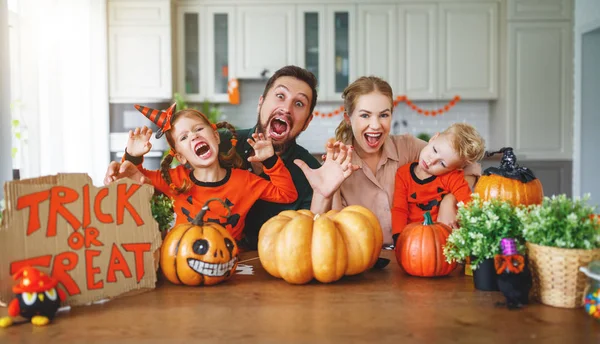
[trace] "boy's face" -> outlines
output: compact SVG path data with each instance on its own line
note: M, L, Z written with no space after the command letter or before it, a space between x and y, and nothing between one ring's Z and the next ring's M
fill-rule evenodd
M204 121L197 117L192 115L184 115L179 117L174 121L172 131L172 137L175 144L176 156L179 161L183 164L189 163L193 167L198 168L210 166L216 162L218 164L219 146L220 139L218 133L209 125Z
M421 168L429 174L436 176L447 173L462 167L464 163L457 153L454 149L452 144L450 135L445 134L441 135L437 133L430 139L428 144L421 150L419 157L419 164Z
M266 97L260 97L258 111L259 115L258 122L258 131L263 133L272 140L276 152L283 152L287 147L308 125L312 117L310 110L311 101L313 96L312 91L308 84L301 80L288 76L282 76L275 80L272 87L267 93Z

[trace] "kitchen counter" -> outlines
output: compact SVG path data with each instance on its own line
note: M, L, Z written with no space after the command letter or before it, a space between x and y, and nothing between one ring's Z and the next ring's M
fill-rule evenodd
M327 285L314 282L307 285L291 285L265 273L254 251L242 254L240 263L249 274L237 274L222 284L209 287L193 287L177 286L161 279L156 289L138 295L119 298L103 304L74 308L68 312L59 313L53 323L45 327L33 327L28 323L0 330L0 343L84 342L88 343L185 342L219 341L228 342L350 342L499 343L600 343L600 323L585 314L583 309L563 309L537 304L528 305L524 309L512 311L494 304L504 299L500 292L484 292L474 290L472 277L466 276L457 268L448 278L419 278L406 275L395 262L392 251L383 251L382 255L393 260L384 270L373 270ZM6 309L0 309L1 314L6 315Z

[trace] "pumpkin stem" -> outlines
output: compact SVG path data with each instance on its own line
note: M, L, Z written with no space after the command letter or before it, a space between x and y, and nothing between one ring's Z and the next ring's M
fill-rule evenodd
M512 147L504 147L499 150L494 152L490 152L486 151L485 153L485 157L490 157L494 155L499 153L503 153L503 155L501 161L501 167L508 170L513 169L518 166L516 162L517 162L517 159Z
M489 175L493 174L512 179L521 181L522 183L526 183L536 179L534 173L526 167L520 167L517 163L517 158L513 151L513 147L504 147L499 150L494 152L486 152L484 156L489 157L499 153L503 153L501 160L500 167L488 167L483 173L483 175Z
M204 225L204 221L203 220L204 216L209 209L209 203L213 201L216 201L222 204L225 209L227 210L227 215L225 216L220 216L224 218L225 218L229 217L231 213L229 205L225 203L222 199L218 198L210 198L212 199L207 200L202 207L201 210L191 222L193 225L200 226Z
M423 225L433 225L433 223L430 212L428 210L424 215L424 220Z

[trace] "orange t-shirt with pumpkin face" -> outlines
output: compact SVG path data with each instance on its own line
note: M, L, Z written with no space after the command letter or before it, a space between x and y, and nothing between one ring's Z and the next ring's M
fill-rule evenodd
M468 184L464 178L464 174L462 170L455 170L439 176L432 176L423 180L418 178L413 171L419 162L414 162L402 166L396 171L392 213L392 235L399 234L405 228L407 224L415 222L423 222L425 212L429 211L433 221L437 220L439 210L439 206L444 196L448 194L453 194L456 198L458 202L468 202L471 198L471 190Z

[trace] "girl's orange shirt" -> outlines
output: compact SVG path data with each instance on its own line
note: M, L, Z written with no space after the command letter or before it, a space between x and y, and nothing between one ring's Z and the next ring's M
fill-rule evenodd
M154 187L174 200L174 208L176 215L176 224L191 222L200 211L206 201L212 198L218 198L224 201L231 209L228 215L226 208L218 202L211 202L203 220L219 223L228 230L237 241L241 240L246 216L249 210L257 199L280 203L291 203L297 200L298 195L290 173L278 156L276 163L270 168L264 168L264 172L270 177L270 182L248 171L239 169L227 169L226 177L218 182L202 182L195 179L192 172L184 166L180 165L170 170L171 179L175 185L182 185L184 179L191 180L193 185L188 193L177 195L162 177L159 170L146 170L141 165L136 165L141 172L149 179Z

